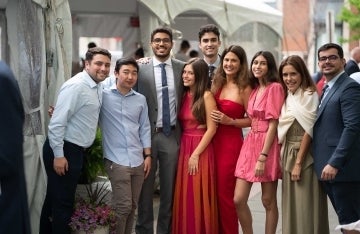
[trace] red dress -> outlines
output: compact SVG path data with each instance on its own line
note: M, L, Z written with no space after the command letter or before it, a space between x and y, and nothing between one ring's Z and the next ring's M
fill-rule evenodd
M244 143L240 153L235 172L235 176L250 182L270 182L275 181L281 178L280 155L280 146L277 135L275 136L267 157L263 176L255 177L255 167L258 158L262 150L265 141L266 135L269 125L269 121L272 119L279 119L281 108L284 102L285 95L282 86L278 83L275 82L268 85L260 96L256 97L259 87L253 90L250 96L248 104L247 112L252 121L251 125L251 129L244 141Z
M237 160L242 146L243 140L242 129L234 126L219 124L217 130L217 131L213 139L215 152L215 165L216 171L217 193L219 212L219 233L224 234L231 234L238 233L238 220L235 207L233 200L236 180L234 174ZM218 109L231 118L239 119L244 117L245 111L243 106L230 100L220 99L221 89L215 96Z
M191 110L192 98L188 92L184 97L180 112L178 116L182 127L182 132L175 187L173 208L172 221L172 234L218 234L218 211L217 206L214 161L214 154L212 142L202 153L199 158L199 172L195 175L189 175L188 170L188 162L190 156L201 140L206 130L205 128L198 128L199 124L193 115Z

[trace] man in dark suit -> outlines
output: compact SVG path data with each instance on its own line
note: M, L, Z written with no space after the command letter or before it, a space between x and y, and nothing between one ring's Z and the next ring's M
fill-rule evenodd
M4 62L0 62L0 92L2 96L0 100L0 108L3 112L0 116L0 212L0 233L13 234L26 234L30 233L30 226L28 212L28 208L26 187L24 171L23 152L23 134L24 112L19 87L10 69Z
M360 72L360 67L359 69L358 63L360 63L360 47L356 47L351 50L351 57L347 62L345 66L345 71L349 76L354 73L356 72Z
M151 35L151 45L154 55L146 64L140 64L138 76L138 82L135 89L146 97L148 105L149 116L152 133L152 164L149 176L145 179L139 201L138 216L136 228L136 233L141 234L153 233L154 229L153 200L155 173L159 164L160 196L160 204L157 225L157 233L167 234L171 232L171 219L173 195L178 155L180 135L180 127L177 121L177 115L181 103L182 91L182 83L181 74L184 63L170 57L170 52L173 46L173 39L171 29L165 28L156 28ZM170 111L170 125L169 132L167 132L164 125L163 108L165 102L168 102ZM163 65L166 72L167 86L162 84ZM162 92L163 88L169 91L167 101L162 98L166 96Z
M208 64L209 70L209 82L208 84L210 88L211 86L211 82L215 73L216 68L221 64L221 58L219 54L219 49L221 45L220 36L220 32L217 26L213 24L209 24L201 26L198 34L199 40L199 47L202 52L204 61Z
M354 222L360 219L360 175L359 171L360 165L360 85L348 76L344 71L344 67L345 61L342 48L338 44L328 43L318 49L318 64L320 69L325 76L326 80L325 91L321 98L317 116L313 131L314 133L313 139L314 163L316 173L331 201L338 216L339 224L346 224ZM359 233L354 231L344 231L344 233Z

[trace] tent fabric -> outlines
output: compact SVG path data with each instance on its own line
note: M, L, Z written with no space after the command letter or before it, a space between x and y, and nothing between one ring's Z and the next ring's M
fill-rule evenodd
M201 1L185 0L180 1L176 0L162 0L158 1L148 0L139 0L145 5L167 25L174 21L175 17L184 12L192 10L199 10L205 12L214 19L224 32L229 36L230 36L243 25L252 22L260 22L267 25L280 35L282 35L282 13L264 3L257 0L248 1L246 0L203 0Z
M121 35L122 39L123 55L126 56L130 56L134 53L137 48L136 46L139 37L137 28L131 27L129 25L129 15L113 14L74 14L73 33L74 51L79 51L78 46L78 41L80 37L100 37L104 38L109 37L118 37ZM77 52L74 52L73 57L74 61L78 61L79 57ZM80 56L84 57L85 55Z
M48 105L55 102L57 92L62 84L70 75L72 44L71 19L70 8L67 0L36 0L32 1L24 0L14 0L8 1L6 9L8 42L10 47L10 65L18 82L22 94L25 113L24 136L24 162L30 213L32 233L39 233L39 220L46 189L46 174L42 160L42 147L46 137L48 120L47 113Z

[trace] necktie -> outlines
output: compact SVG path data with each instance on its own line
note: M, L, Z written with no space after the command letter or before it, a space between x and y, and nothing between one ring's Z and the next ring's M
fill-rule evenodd
M208 70L209 68L209 77L208 86L210 89L211 85L213 79L214 71L216 67L212 65L209 65Z
M167 81L165 66L166 65L165 63L161 63L160 65L161 69L162 87L162 113L163 131L164 135L169 136L171 132L170 121L170 114L169 97Z
M323 87L322 92L320 99L320 103L323 99L324 97L324 93L325 94L327 89L328 89L329 86L327 84Z
M210 65L209 66L209 78L212 79L214 73L215 67L216 66Z

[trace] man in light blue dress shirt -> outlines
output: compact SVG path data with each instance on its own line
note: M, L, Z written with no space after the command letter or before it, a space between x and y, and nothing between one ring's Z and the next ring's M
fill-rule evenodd
M141 94L132 89L137 82L138 68L137 62L132 58L124 58L117 60L114 73L116 78L116 83L103 91L103 102L100 114L100 128L101 128L105 162L105 168L110 180L112 188L112 204L115 209L117 218L116 229L116 234L131 234L133 226L135 213L144 179L149 175L151 164L151 129L148 114L148 108L146 98Z
M43 149L43 158L48 179L46 195L41 214L40 223L40 234L70 234L69 222L72 214L76 188L83 162L83 152L85 148L90 147L95 138L96 131L102 99L102 87L101 82L109 75L111 58L111 54L107 50L97 47L89 49L86 54L84 70L65 82L60 90L57 101L48 129L48 138L45 143Z

